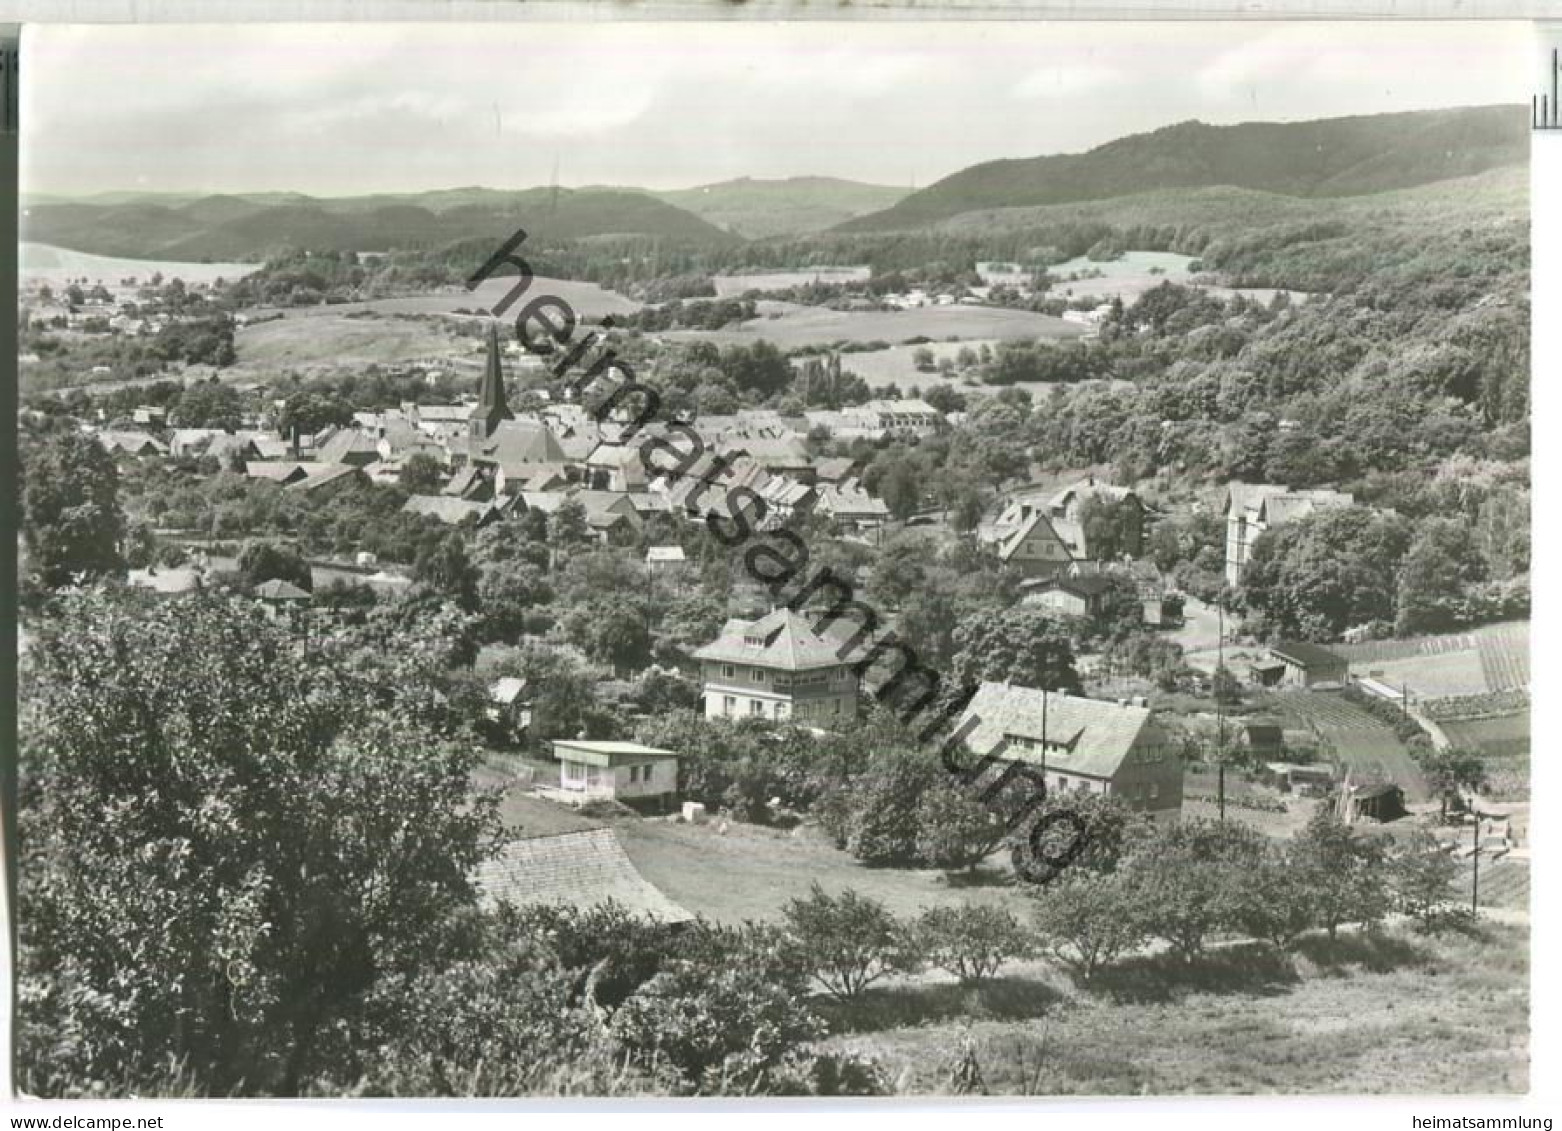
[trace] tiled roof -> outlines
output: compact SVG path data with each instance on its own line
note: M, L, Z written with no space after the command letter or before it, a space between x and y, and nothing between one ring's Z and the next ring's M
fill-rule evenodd
M1337 667L1347 664L1345 658L1322 647L1304 642L1280 642L1270 646L1270 651L1275 657L1292 662L1303 667Z
M470 516L475 516L480 523L492 511L492 504L447 496L435 496L415 495L409 497L403 508L404 512L422 515L431 515L450 525L457 525Z
M717 640L695 651L694 658L746 664L789 671L838 666L846 662L838 656L838 646L814 630L807 617L788 608L781 608L753 622L736 619L727 622Z
M967 747L979 754L989 754L1007 735L1046 741L1045 764L1064 773L1080 773L1108 779L1116 773L1136 741L1143 738L1146 744L1156 744L1162 738L1148 708L1051 692L1045 694L1045 733L1043 737L1043 691L1036 689L1000 683L984 682L962 716L962 725L973 716L981 720L966 738ZM1022 749L1012 743L1003 757L1037 764L1043 760L1043 751Z
M484 903L508 902L516 906L547 905L587 909L612 901L637 914L666 923L686 922L694 917L639 875L611 827L510 841L497 857L479 866L474 877Z
M363 468L348 464L339 464L325 465L305 465L306 478L288 484L283 490L299 493L309 492L331 483L365 474Z
M263 599L280 600L306 600L310 599L310 594L289 582L281 579L271 579L256 586L254 590L255 595Z

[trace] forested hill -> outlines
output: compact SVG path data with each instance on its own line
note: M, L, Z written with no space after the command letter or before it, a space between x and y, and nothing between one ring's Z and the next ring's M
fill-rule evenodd
M1110 142L1086 153L989 162L969 167L909 196L889 209L844 222L837 230L849 232L914 229L971 211L1108 199L1158 189L1230 186L1300 197L1346 197L1406 188L1525 162L1529 151L1527 108L1514 105L1400 113L1289 123L1249 123L1220 127L1192 121Z
M363 252L428 249L474 239L501 241L522 226L539 242L611 236L646 237L681 246L716 246L738 239L693 214L640 191L605 189L537 189L516 192L464 189L400 196L318 199L300 195L210 196L179 204L144 199L107 203L48 203L31 206L23 220L23 239L101 255L174 260L255 260L294 249Z

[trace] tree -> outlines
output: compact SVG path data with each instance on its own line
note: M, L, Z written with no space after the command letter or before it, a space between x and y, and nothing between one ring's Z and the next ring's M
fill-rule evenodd
M419 451L413 453L404 460L399 472L399 486L409 494L420 495L434 494L439 490L444 480L444 470L439 460L428 452Z
M584 505L577 499L567 498L549 518L547 532L549 548L554 552L554 563L558 561L561 554L566 556L590 544L591 538Z
M971 788L962 786L951 780L936 784L922 793L916 807L914 852L920 861L929 866L945 869L973 868L999 847L1008 831L995 809L983 802Z
M352 406L334 396L308 391L294 394L286 398L277 419L278 433L285 437L291 436L296 429L301 435L312 436L327 427L345 427L353 422Z
M611 597L600 597L588 604L572 609L565 622L567 636L596 661L609 664L618 672L643 668L649 663L651 642L647 624L647 614L643 599L636 597L625 597L621 592Z
M552 593L543 570L530 562L518 559L489 561L480 568L477 586L477 601L483 618L481 632L485 642L513 641L526 631L528 617L552 600Z
M927 908L916 920L912 930L917 952L930 964L957 976L963 984L977 983L991 978L1005 961L1027 956L1031 948L1030 938L1011 913L1002 908L967 903L957 907Z
M1415 918L1424 930L1436 926L1440 914L1451 899L1461 868L1432 834L1424 830L1420 830L1391 857L1388 866L1391 886L1396 905L1400 911Z
M919 346L913 350L912 355L913 363L918 372L933 372L936 368L935 356L932 350L926 346Z
M1396 632L1402 635L1448 631L1461 622L1461 600L1469 589L1487 578L1486 566L1475 532L1468 521L1456 519L1431 519L1422 521L1399 567Z
M252 588L268 580L281 580L289 582L306 592L313 592L313 574L310 566L294 548L267 541L252 541L246 544L236 564L246 587Z
M699 1094L763 1094L771 1090L773 1077L796 1049L823 1036L824 1026L795 995L744 964L729 962L714 968L684 961L662 971L629 997L613 1015L609 1028L616 1038L638 1051L645 1062L670 1061L690 1086Z
M895 972L911 970L916 962L907 946L903 929L884 905L849 888L837 896L828 895L817 882L812 883L807 899L792 899L783 910L786 926L798 960L828 993L844 1002L857 998L867 986Z
M1054 616L1041 610L1023 607L982 611L963 619L952 634L956 652L951 670L957 686L970 687L985 681L1007 681L1033 688L1077 692L1081 687L1069 633Z
M1331 940L1336 939L1339 926L1349 922L1372 923L1381 918L1385 911L1388 895L1384 865L1386 854L1383 840L1377 836L1357 834L1328 807L1320 807L1293 842L1295 864L1303 870L1313 894L1318 924L1326 929Z
M244 418L243 406L238 392L230 385L225 385L213 380L189 385L183 391L169 413L169 424L184 428L211 428L234 432L243 426Z
M413 580L427 587L433 592L449 599L465 611L471 612L477 608L477 591L478 573L467 557L464 540L459 533L451 533L431 544L426 545L419 551L414 565Z
M1073 871L1037 894L1034 920L1043 951L1066 966L1082 980L1089 982L1098 970L1143 944L1148 935L1140 905L1125 876Z
M52 588L70 584L74 579L121 575L124 569L120 546L126 528L118 496L119 476L114 460L95 439L73 431L55 431L22 447L22 532L31 568L43 585Z
M1125 866L1133 899L1138 902L1148 934L1161 939L1189 964L1202 952L1207 936L1236 924L1248 871L1259 858L1261 849L1257 834L1245 825L1186 817L1175 824L1155 827L1135 849Z
M1302 934L1317 925L1315 877L1308 872L1291 846L1272 844L1264 846L1259 859L1252 865L1238 899L1236 918L1244 932L1269 943L1279 952L1288 952Z
M21 759L19 891L19 1078L26 1090L42 1095L142 1092L175 1062L199 1094L299 1094L319 1081L358 1079L376 1053L354 1041L379 978L437 963L441 939L453 916L474 903L468 875L497 843L496 797L471 792L476 748L434 732L410 706L412 672L354 667L338 649L305 650L292 630L245 601L204 596L147 604L133 595L91 593L64 597L29 650ZM424 643L409 633L397 645L416 656Z
M1440 799L1442 816L1446 817L1451 803L1460 804L1464 790L1477 791L1485 787L1487 780L1486 763L1480 751L1452 747L1444 750L1434 751L1421 759L1420 766L1430 788Z

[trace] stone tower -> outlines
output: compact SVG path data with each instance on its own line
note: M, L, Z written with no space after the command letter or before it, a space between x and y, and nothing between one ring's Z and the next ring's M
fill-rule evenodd
M497 322L490 322L488 329L488 342L485 369L479 391L479 402L469 415L469 435L476 439L486 439L492 435L501 421L514 418L507 404L505 393Z

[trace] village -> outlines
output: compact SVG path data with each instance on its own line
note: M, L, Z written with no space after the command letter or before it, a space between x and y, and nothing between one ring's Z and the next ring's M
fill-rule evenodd
M996 153L921 190L813 176L661 188L472 188L27 196L19 308L18 1081L34 1096L645 1097L1524 1093L1530 1085L1531 730L1528 152L1504 105L1299 121L1170 124L1038 158ZM1453 135L1491 138L1469 161L1450 162Z

